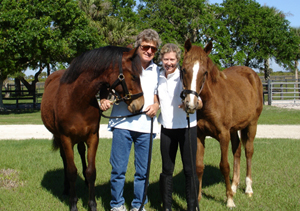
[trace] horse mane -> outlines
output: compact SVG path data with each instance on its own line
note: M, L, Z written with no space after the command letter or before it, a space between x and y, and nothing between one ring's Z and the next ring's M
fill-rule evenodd
M63 75L61 79L61 83L71 83L75 81L83 72L88 71L90 72L89 76L92 78L97 78L106 70L111 66L115 67L119 60L123 56L123 52L129 52L130 50L129 48L113 46L107 46L85 52L79 56L74 59ZM139 64L135 64L140 60L132 59L133 65L133 71L137 71L139 69L135 67Z
M213 83L217 83L217 82L219 79L220 78L226 79L227 78L225 74L221 71L219 69L213 62L211 58L208 57L207 61L208 73L209 74L211 78Z

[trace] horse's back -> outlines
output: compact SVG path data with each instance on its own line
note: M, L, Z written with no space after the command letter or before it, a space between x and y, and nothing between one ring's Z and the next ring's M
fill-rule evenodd
M255 98L252 100L257 100L259 104L262 104L262 100L263 88L262 83L259 77L256 72L252 69L246 66L234 66L224 70L223 73L225 74L228 81L228 85L232 86L236 86L233 88L239 88L239 93L241 92L245 92L249 93L253 92L254 96L247 96L251 99L253 97Z

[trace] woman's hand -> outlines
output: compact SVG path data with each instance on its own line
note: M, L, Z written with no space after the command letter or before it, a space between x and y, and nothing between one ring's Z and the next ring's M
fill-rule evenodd
M146 114L147 115L152 118L155 116L156 116L157 112L158 111L160 107L159 108L159 104L160 103L156 102L155 103L149 106L144 110L147 111Z

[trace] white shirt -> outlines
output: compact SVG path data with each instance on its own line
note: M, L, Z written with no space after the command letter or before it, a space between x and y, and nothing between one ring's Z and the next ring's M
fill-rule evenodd
M159 74L159 70L156 64L152 62L145 70L143 67L142 75L140 76L141 84L144 96L144 104L143 109L147 108L150 104L151 106L154 102L154 94L157 94L158 78ZM151 118L145 114L141 114L136 116L125 118L110 119L108 125L108 130L112 130L114 128L124 129L134 131L145 133L151 133ZM127 110L128 105L122 101L119 105L114 104L112 109L111 116L122 116L132 114ZM154 117L153 126L153 133L158 133L159 131L157 119L158 118Z
M169 74L166 79L165 74L164 70L160 72L158 86L158 95L160 103L161 108L161 112L159 116L158 121L162 124L164 128L170 129L187 128L188 124L186 117L186 113L183 109L178 107L182 102L180 95L183 89L182 84L180 80L180 70L177 68L173 73ZM189 115L190 121L190 127L194 127L197 123L196 118L196 113Z

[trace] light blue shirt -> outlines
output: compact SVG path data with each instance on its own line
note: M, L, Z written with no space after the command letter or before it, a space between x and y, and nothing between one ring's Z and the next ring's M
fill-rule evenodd
M182 93L183 88L182 84L180 80L180 70L177 68L173 73L169 74L165 78L165 72L164 70L160 72L158 86L158 95L160 103L161 108L161 112L159 116L158 120L164 128L171 129L187 128L188 126L186 116L186 112L181 108L177 108L182 102L180 95L181 91ZM189 115L190 121L190 126L192 127L197 125L196 117L196 113Z
M154 103L154 95L157 94L157 90L159 73L159 69L155 63L151 62L149 66L145 70L143 67L142 75L140 76L141 84L144 96L144 103L143 110ZM110 119L108 125L108 130L113 130L113 128L125 129L128 130L145 133L151 133L151 118L145 114L141 114L136 116L125 118ZM119 105L114 104L112 109L111 116L122 116L132 114L127 110L128 105L122 101ZM158 133L159 131L157 119L158 118L154 117L153 129L153 133Z

